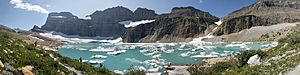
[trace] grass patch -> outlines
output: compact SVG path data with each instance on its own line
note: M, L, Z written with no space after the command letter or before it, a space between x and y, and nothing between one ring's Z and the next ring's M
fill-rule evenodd
M203 68L204 64L200 64L193 66L192 66L187 70L193 75L274 75L283 74L290 70L296 66L299 65L300 61L300 34L299 30L295 29L292 34L287 35L287 37L279 40L279 45L273 48L272 48L266 52L263 52L259 50L252 50L244 51L234 57L238 58L233 60L236 62L230 62L218 63L209 67L204 67ZM261 61L263 61L263 64L250 67L247 63L247 62L251 56L256 55L254 54L258 54L261 58ZM273 57L275 58L280 56L284 56L283 57L272 61L266 62ZM299 25L295 28L299 28L300 26Z
M61 73L59 72L64 72L66 74L74 74L66 69L66 68L60 65L59 64L59 63L49 56L49 53L53 54L56 57L60 57L59 60L63 63L73 67L79 70L87 72L85 73L91 75L110 75L114 74L114 73L103 68L96 68L88 64L79 62L75 60L68 58L60 56L57 52L47 51L40 48L36 48L33 44L28 44L24 42L21 40L17 39L13 36L8 33L4 32L0 32L0 60L4 63L11 65L14 70L10 70L6 69L9 67L5 66L5 68L0 68L0 73L5 70L17 75L22 75L22 71L19 69L27 65L30 65L34 67L33 70L34 74L41 75L58 75Z

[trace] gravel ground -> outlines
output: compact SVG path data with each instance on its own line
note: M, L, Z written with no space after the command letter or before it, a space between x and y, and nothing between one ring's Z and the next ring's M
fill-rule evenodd
M210 39L205 39L208 41L224 41L228 42L245 41L267 41L269 40L261 39L262 34L263 35L267 34L271 37L267 39L271 39L271 41L276 41L281 38L285 36L287 35L285 34L288 34L291 29L292 28L296 26L296 24L300 24L300 22L297 23L284 23L268 26L256 26L249 29L246 29L237 33L233 33L228 35L216 36L214 37L216 38ZM282 35L277 35L275 34L279 33ZM275 37L272 36L275 35Z
M294 70L287 72L287 75L299 75L300 73L300 63Z

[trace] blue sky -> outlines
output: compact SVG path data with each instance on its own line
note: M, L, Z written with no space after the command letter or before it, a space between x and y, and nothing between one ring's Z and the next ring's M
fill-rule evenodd
M223 17L233 11L249 5L256 2L258 0L0 0L0 10L1 8L0 17L0 24L2 24L12 28L18 28L25 29L27 30L31 28L35 25L42 26L45 22L47 17L47 13L52 12L60 12L64 11L71 12L75 15L81 17L91 14L97 10L103 10L107 8L118 6L123 6L128 8L132 10L133 12L136 8L140 7L152 9L156 11L158 13L168 13L173 7L192 6L198 9L209 12L214 15L218 17Z

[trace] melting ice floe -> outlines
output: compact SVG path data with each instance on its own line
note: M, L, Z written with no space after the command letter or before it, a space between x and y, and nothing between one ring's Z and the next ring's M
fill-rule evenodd
M101 60L98 59L94 60L89 60L89 63L94 64L98 64L104 62L106 60Z
M92 49L88 51L99 52L109 52L114 51L114 49L108 48L104 48L100 46L95 49Z
M212 35L214 31L215 32L218 28L218 26L220 26L222 23L221 19L220 21L214 23L217 25L219 25L217 26L209 33L205 36L193 39L190 43L202 43L203 41L203 39L208 38L213 38L215 36Z
M117 55L123 53L127 52L125 51L127 50L119 50L115 51L107 52L107 54L113 55Z
M125 21L119 22L119 24L123 24L126 28L138 26L138 25L143 24L154 22L156 20L141 20L143 21L138 21L134 22L130 21Z
M90 58L107 58L107 56L101 55L95 55Z
M118 43L122 42L122 38L118 38L114 40L97 40L99 39L103 39L103 37L89 37L91 38L77 36L71 35L70 36L68 35L64 35L65 34L59 33L61 34L62 34L62 35L58 35L54 35L54 32L51 32L47 33L40 33L40 35L50 38L61 41L65 41L73 43L84 43L97 42L112 43ZM63 34L64 36L68 36L70 38L64 37L62 36ZM88 38L86 39L81 39L83 38Z
M242 44L229 44L224 47L237 47L244 48L248 48L248 46L244 43L240 43Z

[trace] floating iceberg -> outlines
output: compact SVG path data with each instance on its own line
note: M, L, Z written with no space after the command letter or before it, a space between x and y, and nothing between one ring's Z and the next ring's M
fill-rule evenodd
M115 50L113 49L106 48L108 49L106 49L100 46L95 49L92 49L88 51L99 52L110 52Z
M106 53L108 54L113 55L118 55L122 53L125 53L127 51L125 50L120 50L116 51L112 51Z
M40 33L40 35L50 38L61 41L75 43L89 43L93 42L106 43L118 43L122 42L122 38L118 38L114 40L111 39L113 38L107 37L81 37L77 35L66 35L62 33L54 32L50 32L46 33ZM108 39L110 40L107 40Z
M107 56L101 55L93 55L95 56L91 56L91 58L107 58Z
M89 60L89 63L93 64L97 64L102 63L106 60L101 60L95 59L97 60Z

